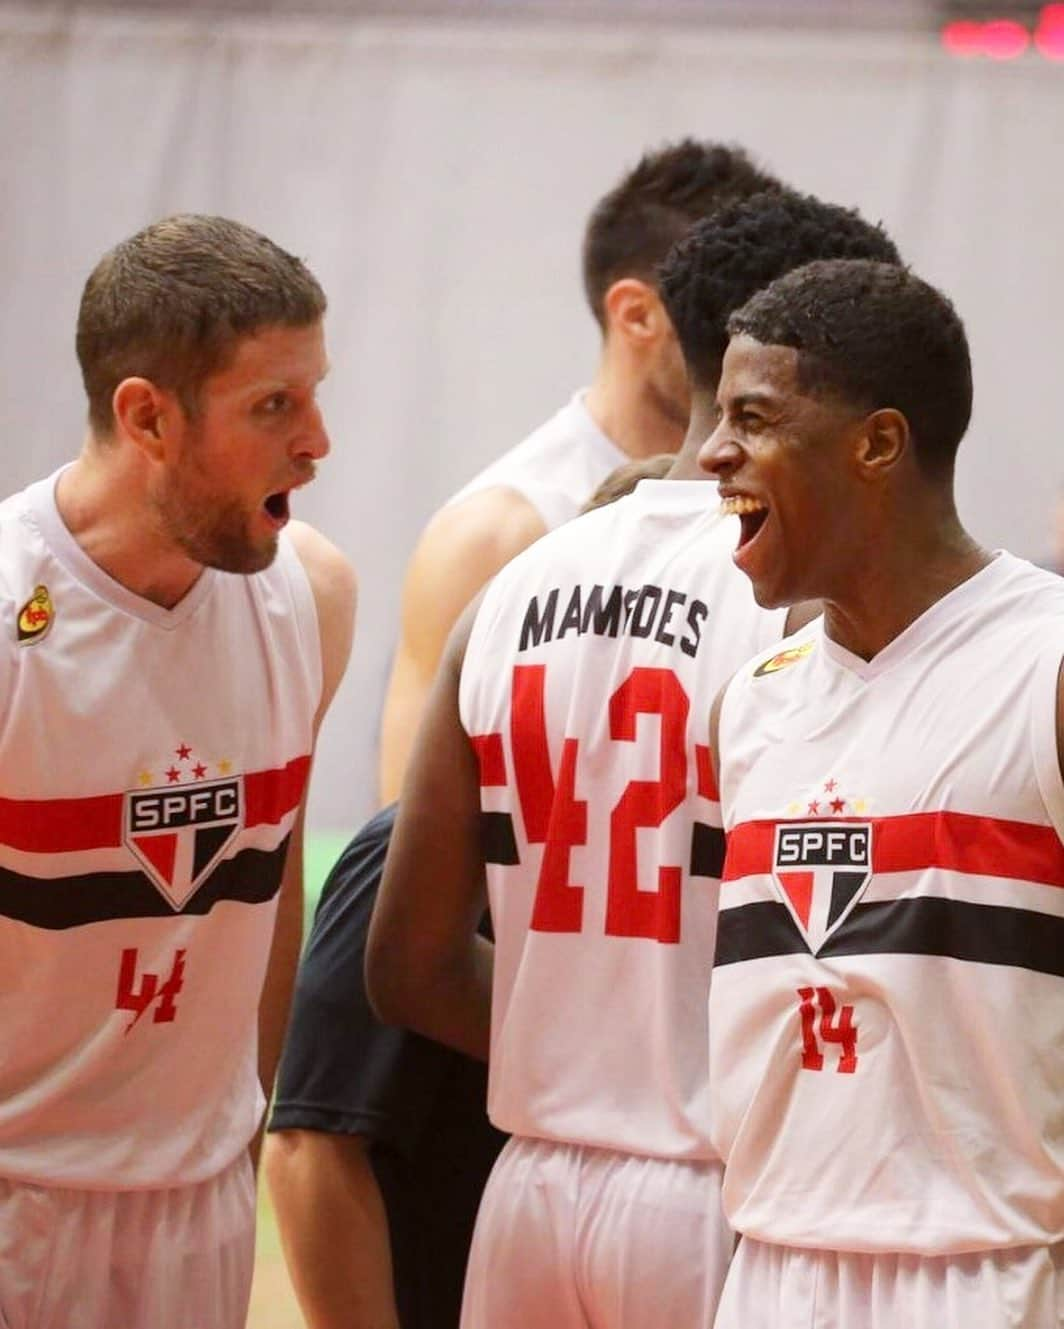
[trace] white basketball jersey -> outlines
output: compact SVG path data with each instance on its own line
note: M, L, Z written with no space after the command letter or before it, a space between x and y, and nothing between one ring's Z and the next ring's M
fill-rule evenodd
M473 628L461 681L461 719L479 753L489 894L496 941L488 1108L495 1125L512 1133L667 1158L713 1158L707 1132L706 1006L723 844L708 752L708 715L715 692L743 658L780 632L784 616L757 609L747 581L732 564L739 521L720 517L716 486L707 482L643 481L630 496L554 531L505 568L490 586Z
M1064 800L1055 740L1055 684L1064 646L1064 580L1003 553L924 614L868 663L826 638L820 621L742 670L727 691L720 722L721 792L728 840L710 1011L710 1076L715 1141L726 1163L724 1205L733 1227L762 1241L835 1250L936 1254L1059 1241L1064 1235Z
M547 529L551 530L573 517L611 471L631 459L599 429L588 411L582 391L538 429L479 473L448 501L452 504L485 489L503 487L516 491L536 509Z
M320 650L312 592L296 553L284 536L273 567L249 578L208 570L172 611L134 596L89 559L64 526L54 503L54 476L0 504L0 1029L0 1175L47 1184L114 1188L176 1185L206 1178L227 1165L250 1142L264 1105L257 1078L257 1011L288 838L306 780L321 679Z

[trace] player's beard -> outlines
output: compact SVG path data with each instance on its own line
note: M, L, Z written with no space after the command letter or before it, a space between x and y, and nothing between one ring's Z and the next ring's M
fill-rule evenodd
M226 572L247 575L261 571L270 565L276 556L278 540L277 533L264 533L257 541L252 538L248 510L235 498L222 499L201 482L196 482L187 461L171 475L165 485L155 496L155 505L163 531L194 562Z
M674 337L662 347L659 358L646 382L646 395L656 414L671 426L686 431L690 416L691 404L691 390L685 366L677 343Z

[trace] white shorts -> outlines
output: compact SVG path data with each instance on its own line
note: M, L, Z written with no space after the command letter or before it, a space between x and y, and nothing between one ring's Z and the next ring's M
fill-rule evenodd
M776 1246L745 1238L741 1240L726 1281L715 1329L1060 1329L1064 1324L1064 1250L1061 1246L1017 1248L939 1257L824 1252Z
M461 1321L462 1329L691 1329L709 1329L734 1243L720 1206L722 1167L717 1162L680 1162L514 1137L500 1153L481 1200L467 1271Z
M255 1181L246 1152L219 1175L194 1185L157 1190L97 1191L44 1187L0 1178L0 1329L245 1329L254 1254Z

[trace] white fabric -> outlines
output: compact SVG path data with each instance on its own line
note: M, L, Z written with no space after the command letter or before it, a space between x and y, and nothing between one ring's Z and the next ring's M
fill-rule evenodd
M268 955L285 848L306 777L322 678L314 599L298 555L283 534L274 565L251 578L207 571L173 611L138 598L93 564L64 526L54 503L55 475L0 505L0 1025L5 1030L0 1070L0 1175L71 1186L152 1187L198 1181L220 1170L247 1147L264 1107L257 1074L257 1007ZM18 643L15 622L37 586L46 588L54 618L39 640Z
M480 472L448 501L453 504L487 489L502 487L516 491L536 509L548 531L574 517L602 482L614 469L631 459L597 427L587 408L584 393L578 393L560 410L539 428Z
M642 481L633 494L549 533L500 572L485 595L467 649L460 690L461 722L484 752L482 806L511 825L519 862L487 864L495 944L488 1113L499 1128L517 1134L662 1157L711 1157L706 1081L706 997L714 944L717 880L706 867L691 872L693 854L705 838L719 840L719 810L708 777L708 713L716 692L739 663L780 631L785 614L761 611L732 560L739 519L720 517L716 486L705 481ZM544 699L545 731L536 713L536 689Z
M96 259L119 238L168 211L225 212L257 226L311 262L331 297L327 328L333 370L322 395L335 446L317 484L295 496L294 509L341 545L361 572L359 643L318 747L311 824L350 831L374 808L377 729L405 564L426 519L465 479L536 425L593 366L599 337L579 286L579 237L590 208L645 148L689 133L743 143L792 183L882 219L915 269L950 292L970 329L976 366L976 418L959 463L960 511L981 538L1040 558L1047 540L1046 511L1061 474L1053 422L1064 324L1064 265L1059 261L1064 171L1052 169L1064 137L1061 68L1032 54L1013 62L949 59L932 32L755 30L733 31L707 19L690 24L660 24L650 2L640 23L483 22L430 20L218 17L116 5L0 3L0 120L7 129L0 158L0 394L5 418L0 493L10 493L74 455L85 412L71 341L79 289Z
M81 1191L0 1180L0 1326L4 1329L244 1329L252 1276L255 1218L255 1182L250 1160L245 1152L219 1174L195 1185L161 1190L119 1191Z
M1004 553L935 604L867 664L825 637L821 621L791 640L773 668L755 660L730 684L720 716L721 794L728 843L710 1007L710 1078L715 1141L727 1165L724 1205L736 1230L764 1241L823 1249L932 1255L1049 1243L1064 1239L1064 1134L1062 1130L1060 1050L1064 1047L1064 848L1061 844L1062 785L1055 748L1056 675L1064 649L1064 581Z
M1064 1250L1059 1246L1014 1249L934 1258L900 1255L842 1254L765 1245L749 1238L742 1238L730 1269L713 1329L1058 1329L1064 1322Z
M678 1162L515 1138L505 1145L484 1190L467 1268L460 1329L652 1329L709 1329L733 1248L733 1238L720 1213L721 1168L718 1162Z

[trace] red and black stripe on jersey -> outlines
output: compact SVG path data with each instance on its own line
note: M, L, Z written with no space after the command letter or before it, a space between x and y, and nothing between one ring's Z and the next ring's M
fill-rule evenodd
M290 835L286 835L274 849L244 848L221 860L179 909L166 899L142 869L85 871L63 876L37 875L0 864L0 916L48 929L61 929L121 918L172 917L176 914L206 915L221 899L257 904L271 899L279 889ZM0 855L5 847L27 855L81 854L88 869L93 851L122 849L125 792L81 798L38 800L0 799ZM302 755L280 768L244 774L243 830L278 823L299 805L309 772L310 758Z
M955 898L925 891L921 895L856 903L816 952L819 958L878 953L936 955L983 963L1009 965L1064 977L1064 917L1049 910ZM947 811L865 819L872 828L872 877L879 885L891 873L936 872L972 879L989 878L1026 883L1047 891L1064 889L1064 848L1054 827ZM788 822L767 820L740 823L729 833L723 875L715 964L719 967L769 956L810 952L808 941L771 885L776 831ZM729 905L729 886L761 877L767 898Z
M511 812L484 809L480 814L481 848L485 863L513 867L521 862ZM722 828L696 819L692 824L691 844L688 871L691 877L719 878L723 867L725 846ZM506 786L506 767L502 734L475 735L470 740L479 763L481 789ZM700 795L718 804L719 797L713 774L708 746L696 745L697 790Z

